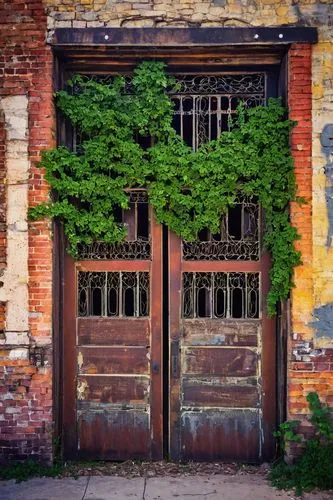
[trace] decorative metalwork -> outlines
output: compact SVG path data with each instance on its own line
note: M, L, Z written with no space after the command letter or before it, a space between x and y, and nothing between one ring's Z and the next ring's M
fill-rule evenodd
M183 242L183 256L184 260L243 260L255 261L260 259L260 229L261 225L260 208L255 199L243 199L233 207L229 209L227 214L221 218L220 233L213 234L208 230L201 231L198 235L198 240L193 242Z
M198 94L203 95L212 94L249 95L258 94L260 97L265 95L265 73L256 73L254 74L223 74L201 75L176 75L177 89L177 93L182 94Z
M77 296L78 310L78 316L127 317L141 317L149 315L150 285L149 272L82 272L81 270L78 274Z
M252 319L259 318L260 314L260 273L230 272L210 272L206 273L198 272L191 273L185 272L183 277L182 309L184 318L198 318L202 317L215 318L233 318Z
M148 194L146 190L142 189L138 190L132 190L128 191L129 201L131 203L148 203Z
M205 75L181 74L173 75L175 82L174 88L169 90L169 94L174 103L174 127L187 143L196 151L201 144L220 136L221 132L230 128L231 118L240 102L250 107L266 104L266 73L226 74L221 74ZM110 85L115 75L90 75L83 78ZM125 94L133 93L131 75L123 75L125 79ZM80 92L80 88L73 88L74 93Z
M84 244L78 244L79 260L151 260L150 222L149 217L148 194L145 190L133 190L128 192L129 200L129 208L122 211L120 218L122 223L127 227L127 235L126 240L119 243L94 242L90 245Z
M82 244L78 245L79 257L80 260L147 260L151 258L151 245L150 241L146 241L138 240L140 241L128 242L124 242L113 244L99 242L95 242L89 245Z
M232 116L241 100L248 107L266 104L266 73L260 73L195 75L191 74L173 75L176 82L174 89L168 91L174 103L173 118L174 127L184 140L188 144L196 151L202 143L218 138L223 131L229 130ZM258 260L260 256L260 213L258 205L250 200L244 200L229 211L221 220L221 232L213 235L206 231L200 236L197 242L183 242L183 259L188 260ZM148 199L146 192L142 191L131 191L130 209L122 212L121 222L128 226L128 234L126 241L116 244L96 242L90 245L79 245L79 259L84 260L92 259L101 260L118 259L131 260L151 259L151 246L149 230ZM103 83L111 83L114 75L97 75L85 77ZM125 92L130 95L132 91L131 76L125 74Z
M46 352L46 348L42 346L30 346L29 349L29 360L30 364L36 367L44 367L45 365Z
M176 91L171 91L170 95L174 103L174 126L178 133L182 136L186 143L196 150L204 143L219 137L222 131L230 130L231 118L240 102L250 107L266 104L266 78L264 73L256 73L254 74L238 74L198 75L176 75Z

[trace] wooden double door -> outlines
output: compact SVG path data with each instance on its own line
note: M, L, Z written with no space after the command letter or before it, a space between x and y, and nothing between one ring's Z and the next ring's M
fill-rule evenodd
M118 245L96 244L81 247L79 261L65 257L63 348L63 440L65 457L120 460L131 459L160 459L166 453L174 459L262 461L274 456L273 430L275 423L275 335L273 322L265 315L265 299L268 288L269 259L262 251L260 241L260 209L253 200L242 200L221 219L221 232L213 235L203 230L197 242L187 244L155 222L145 191L131 191L129 207L122 218L128 227L127 241Z
M251 461L266 460L274 455L273 433L276 413L276 347L274 322L266 317L266 297L269 285L269 259L262 249L262 219L259 207L254 199L242 199L221 218L220 232L215 235L203 229L195 242L184 242L156 223L145 190L134 190L129 195L129 209L123 212L122 221L128 229L126 242L116 245L97 243L79 248L79 260L65 259L63 298L63 431L64 453L67 458L84 457L119 460L141 458L159 459L165 454L175 459L212 460L221 459ZM230 126L230 119L241 99L248 107L264 104L268 97L276 95L277 85L273 72L175 74L178 89L171 96L174 102L173 121L176 130L194 151L203 143L215 139Z

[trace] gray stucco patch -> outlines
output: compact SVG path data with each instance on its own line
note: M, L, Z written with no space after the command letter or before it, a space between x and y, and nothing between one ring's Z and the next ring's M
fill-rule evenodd
M324 305L314 309L313 315L315 320L308 324L316 330L316 336L321 339L322 337L333 340L333 303L328 303Z
M326 184L325 193L327 210L328 220L328 231L326 244L329 249L332 243L333 231L333 124L327 124L323 129L321 136L321 141L322 151L326 158L325 175L326 173Z

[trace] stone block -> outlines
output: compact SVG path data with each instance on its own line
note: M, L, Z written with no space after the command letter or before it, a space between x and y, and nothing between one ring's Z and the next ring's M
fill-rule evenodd
M27 348L23 349L22 348L20 349L13 349L9 351L9 359L16 360L21 360L28 359L29 357L29 351Z
M74 20L72 24L72 27L75 28L86 28L87 26L87 22L85 21L80 21Z
M84 12L76 15L77 20L92 21L97 21L98 19L98 15L96 12L92 12Z
M6 339L5 344L8 345L29 345L29 336L28 331L6 331L5 333Z
M55 13L54 16L55 21L67 21L74 20L75 18L75 13L73 12L57 12L59 13Z
M7 137L7 141L16 140L27 140L28 108L28 101L27 96L23 95L18 95L16 96L9 96L1 99L1 106L4 112L5 116L5 121Z
M7 167L7 183L10 184L20 183L28 181L29 171L29 162L27 158L8 158L6 163Z
M71 28L72 26L72 21L56 21L55 27L58 28Z

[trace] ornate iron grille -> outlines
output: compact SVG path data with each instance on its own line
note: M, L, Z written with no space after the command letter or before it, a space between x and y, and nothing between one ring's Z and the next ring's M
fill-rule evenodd
M149 215L148 196L146 191L142 190L129 191L129 209L123 210L119 217L121 222L127 227L127 236L125 241L116 244L99 242L95 242L89 245L81 244L78 246L79 260L87 260L91 259L100 260L117 260L121 259L126 260L149 260L151 256L150 225Z
M196 151L202 143L218 138L222 132L230 129L231 118L240 102L249 107L257 106L265 103L266 97L266 80L265 73L255 73L257 74L209 75L176 75L177 91L170 94L174 103L174 127L187 143Z
M89 316L116 317L141 317L149 315L150 285L149 272L82 272L81 270L78 274L77 292L78 302L78 316L84 317Z
M183 277L182 306L182 314L184 318L198 318L202 317L211 318L237 318L250 319L259 318L260 312L260 273L230 272L210 272L206 273L198 272L184 272Z
M176 83L175 90L170 89L169 93L174 103L174 127L187 143L196 151L202 143L218 138L222 131L229 130L232 116L240 102L250 107L266 104L266 73L247 73L245 74L221 74L201 75L181 74L173 75ZM113 75L90 75L85 78L108 84L112 82ZM131 77L125 74L125 93L132 94ZM73 92L79 91L74 87ZM75 144L79 143L78 139Z
M170 90L169 93L174 103L174 127L188 145L196 151L201 144L219 137L222 131L229 130L232 116L241 100L247 106L256 106L266 103L266 73L248 73L246 74L174 75L176 81L175 90ZM251 201L244 201L229 212L221 221L221 232L213 235L204 230L198 236L198 241L183 244L183 259L188 260L258 260L260 256L260 214L259 207ZM125 241L115 244L96 242L90 245L79 245L79 260L118 260L151 259L151 246L149 228L148 196L145 191L131 191L130 209L123 212L119 220L128 226L128 235ZM109 84L115 76L109 75L86 76L86 78ZM125 75L125 91L130 94L132 90L130 76ZM79 150L80 138L74 131L73 148Z
M258 260L260 257L260 208L254 199L243 199L233 207L229 209L227 214L221 218L220 232L213 234L208 230L201 231L198 235L198 240L193 242L183 242L183 258L186 260L253 260Z

